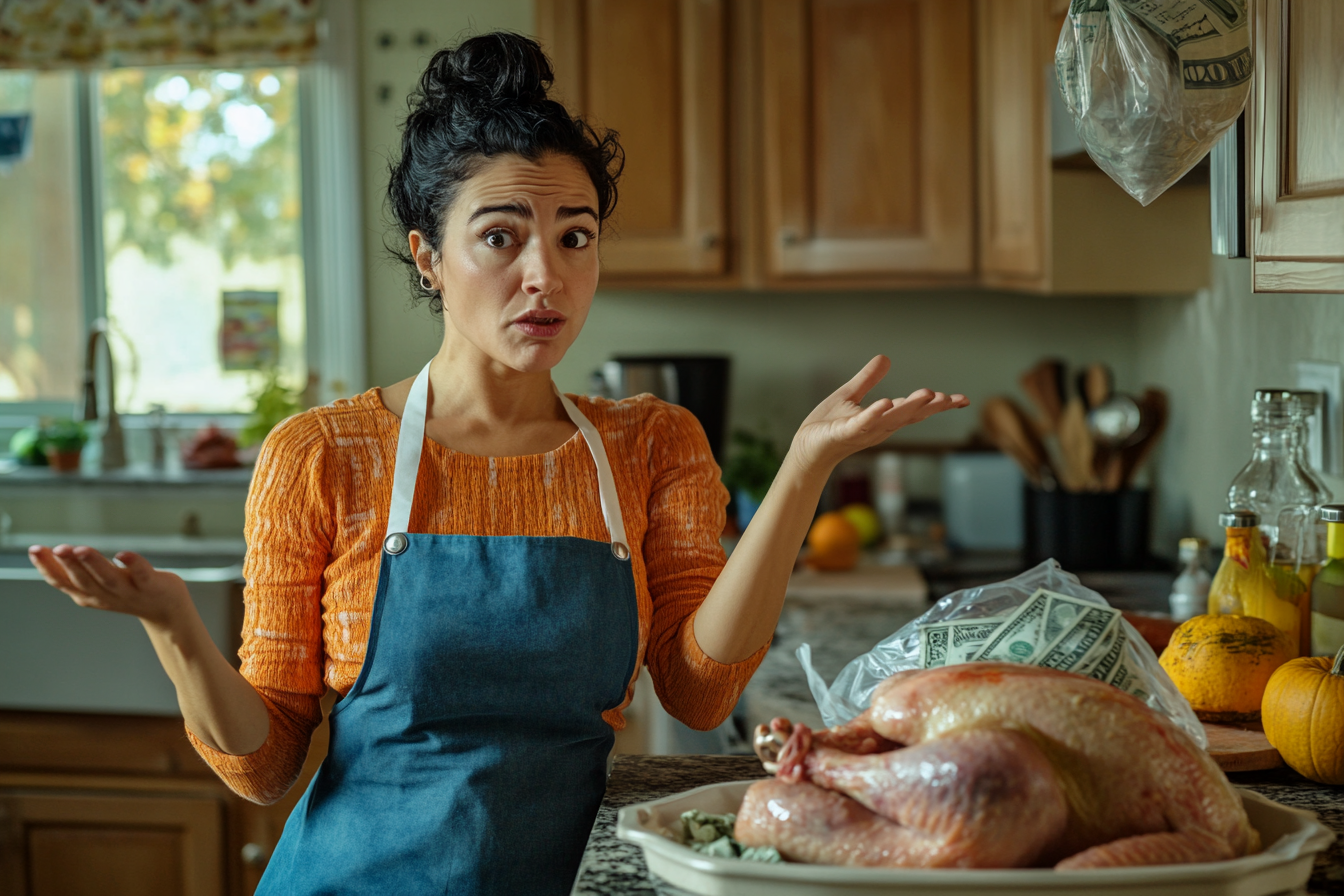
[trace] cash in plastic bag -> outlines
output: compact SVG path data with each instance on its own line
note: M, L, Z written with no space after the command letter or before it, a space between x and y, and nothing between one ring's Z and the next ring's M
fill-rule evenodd
M848 664L829 687L812 667L810 644L800 645L796 654L805 671L811 691L827 727L843 724L866 710L878 684L897 672L975 661L1018 662L1069 671L1102 680L1128 692L1173 721L1201 747L1208 745L1204 729L1189 705L1162 668L1147 641L1098 593L1081 585L1076 576L1061 569L1054 560L1048 560L1010 580L947 594L928 611Z

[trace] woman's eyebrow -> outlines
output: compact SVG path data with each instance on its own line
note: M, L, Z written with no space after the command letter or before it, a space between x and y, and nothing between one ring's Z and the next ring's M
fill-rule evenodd
M525 218L531 218L532 214L530 208L516 203L481 207L474 211L469 218L469 222L485 215L498 212L512 214Z
M599 217L592 208L587 206L571 207L565 207L563 206L557 209L557 219L571 218L586 215L591 216L595 221Z

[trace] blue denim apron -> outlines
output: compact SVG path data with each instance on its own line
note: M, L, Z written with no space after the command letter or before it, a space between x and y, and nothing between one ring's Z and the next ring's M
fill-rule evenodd
M587 443L598 470L599 496L612 542L563 537L435 535L407 532L423 440L429 365L411 387L399 434L391 503L366 654L358 679L330 713L330 752L292 813L257 890L258 896L481 894L569 894L605 786L606 760L615 738L601 713L622 703L639 648L636 592L615 484L599 433L566 396L559 397Z

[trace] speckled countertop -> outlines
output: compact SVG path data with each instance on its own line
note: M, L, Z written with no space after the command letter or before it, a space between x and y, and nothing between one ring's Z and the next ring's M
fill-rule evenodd
M765 776L755 757L729 756L618 756L572 893L576 896L684 896L685 892L650 876L638 846L617 840L614 832L618 808L659 798L704 785ZM1234 774L1229 776L1234 784L1254 790L1275 801L1316 812L1322 822L1342 836L1327 851L1319 855L1307 892L1313 896L1344 893L1344 788L1317 785L1286 769L1272 771Z

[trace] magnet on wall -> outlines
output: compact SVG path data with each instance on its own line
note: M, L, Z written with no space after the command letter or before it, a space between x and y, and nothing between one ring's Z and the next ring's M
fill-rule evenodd
M395 43L395 37L390 31L382 31L377 35L376 40L377 46L381 49L386 50L392 48Z
M378 84L377 91L377 96L379 104L386 104L391 100L392 94L392 88L390 84L386 83Z

